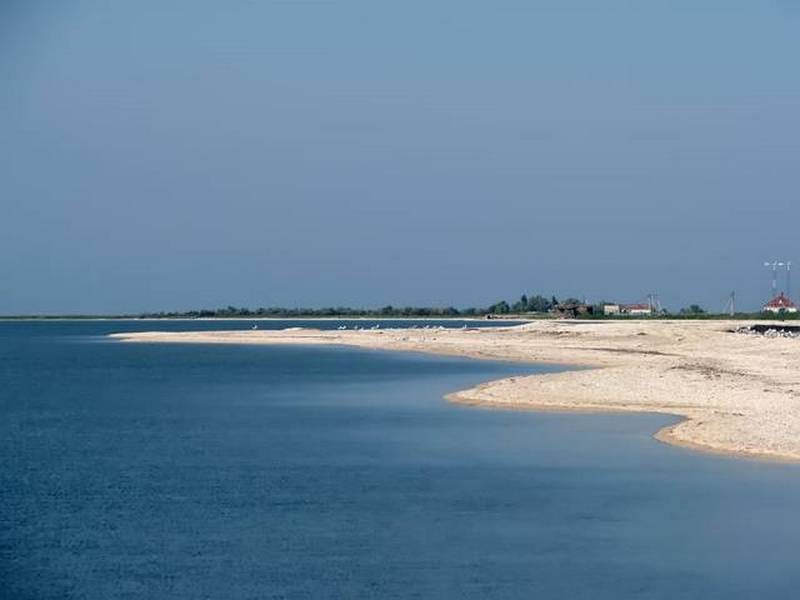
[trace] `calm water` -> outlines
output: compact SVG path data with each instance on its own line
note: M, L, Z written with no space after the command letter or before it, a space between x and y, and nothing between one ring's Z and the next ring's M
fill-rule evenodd
M525 366L346 349L124 344L103 340L102 333L122 330L233 326L229 323L60 322L56 323L0 323L0 591L3 598L187 598L666 598L792 598L800 587L800 469L795 466L742 461L697 454L655 443L649 434L670 421L664 417L517 413L453 406L441 400L441 394L488 379L535 370Z

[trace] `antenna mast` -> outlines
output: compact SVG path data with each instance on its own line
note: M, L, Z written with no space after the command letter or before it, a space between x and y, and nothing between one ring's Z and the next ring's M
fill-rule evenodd
M791 299L791 261L786 261L786 296Z
M731 291L728 300L726 304L726 309L728 310L729 316L734 317L735 315L735 291Z
M657 294L653 293L649 293L647 297L648 304L651 314L660 313L662 308Z
M771 298L777 297L777 271L778 267L786 266L784 262L776 260L772 262L767 262L769 261L763 263L765 267L771 267L772 271L771 290L770 289Z

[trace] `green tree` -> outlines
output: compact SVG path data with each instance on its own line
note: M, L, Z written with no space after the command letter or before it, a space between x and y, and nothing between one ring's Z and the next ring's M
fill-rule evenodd
M510 307L504 299L499 302L494 304L489 307L489 312L493 314L508 314L510 311Z
M528 299L528 311L535 312L546 312L552 308L553 304L550 300L540 295L536 295Z
M527 295L523 294L518 302L517 302L511 307L514 312L526 312L528 309L528 300Z
M698 304L692 304L688 307L680 309L680 314L689 315L696 315L705 314L706 311Z

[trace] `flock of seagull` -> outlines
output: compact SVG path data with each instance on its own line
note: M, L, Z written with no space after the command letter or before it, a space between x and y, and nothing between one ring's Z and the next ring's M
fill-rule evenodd
M441 330L447 329L441 325L434 326L430 325L421 326L414 325L408 328L409 329ZM380 329L380 324L375 324L370 327L362 327L357 325L353 326L353 330L357 331L361 331L376 330ZM347 330L349 326L345 325L340 325L336 330ZM467 325L465 323L460 329L467 329Z
M407 329L442 330L446 329L446 327L439 325L434 326L430 325L421 326L413 325ZM375 324L370 327L356 325L351 328L355 331L359 331L380 330L380 324ZM339 325L336 330L348 330L348 325ZM258 324L253 324L251 328L253 330L259 329ZM465 330L469 327L464 323L460 329ZM297 328L288 328L292 330Z

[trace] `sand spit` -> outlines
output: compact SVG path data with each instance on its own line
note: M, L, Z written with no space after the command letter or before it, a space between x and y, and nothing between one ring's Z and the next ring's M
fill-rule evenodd
M514 327L477 329L316 330L270 331L156 332L114 334L117 339L133 342L227 343L240 344L339 344L377 349L416 351L491 359L587 366L596 368L496 380L449 396L450 401L499 407L553 410L666 412L685 419L655 434L661 441L709 451L781 459L800 460L800 339L746 335L731 332L747 323L719 321L540 321Z

